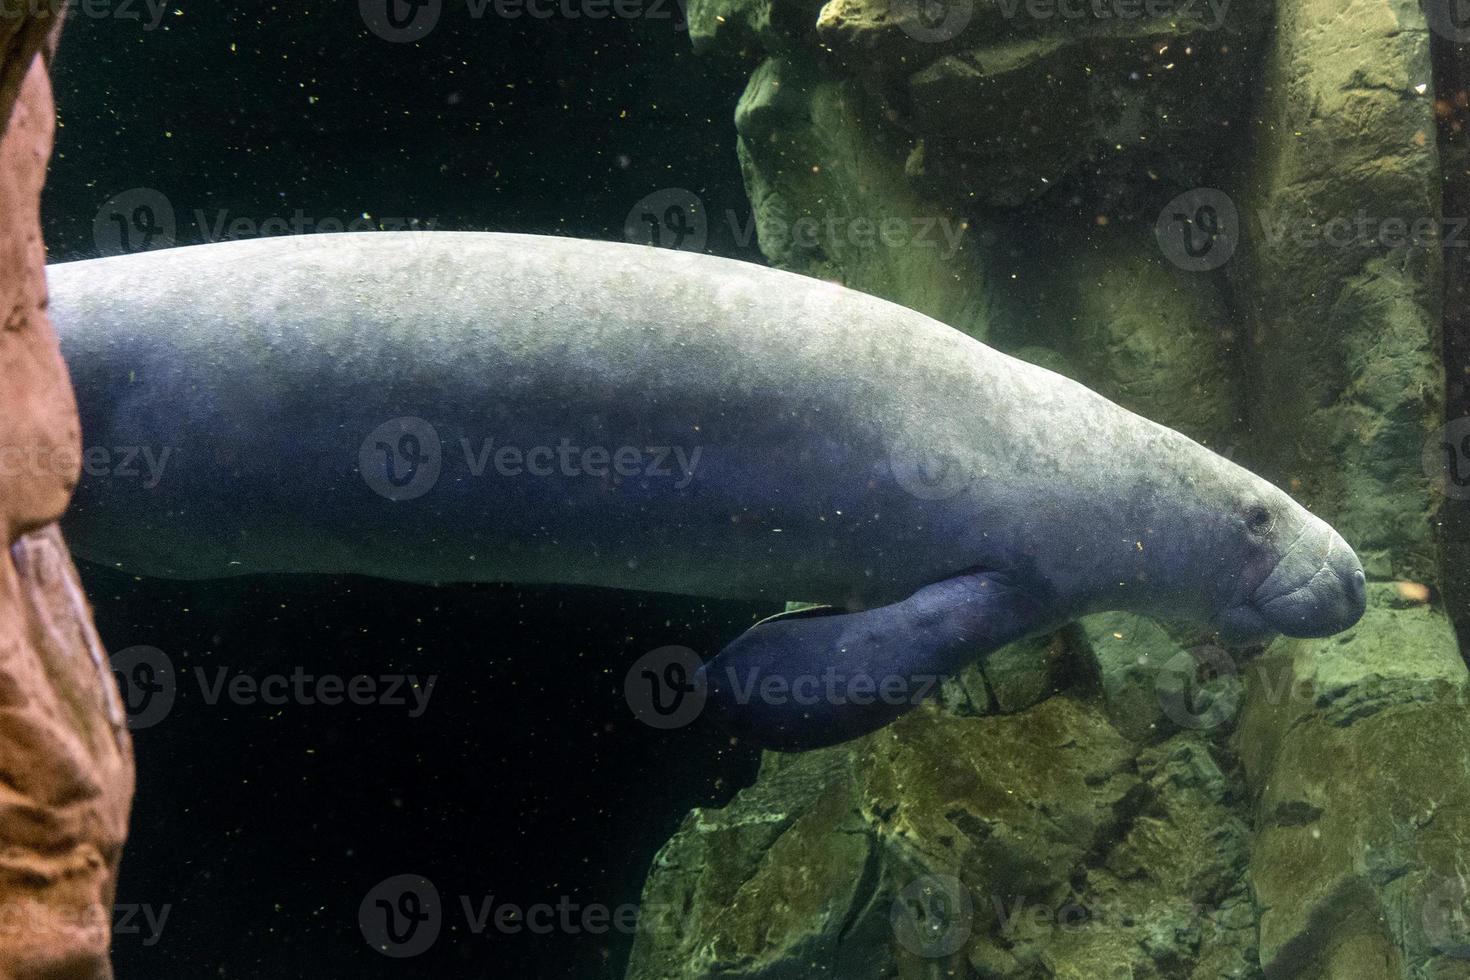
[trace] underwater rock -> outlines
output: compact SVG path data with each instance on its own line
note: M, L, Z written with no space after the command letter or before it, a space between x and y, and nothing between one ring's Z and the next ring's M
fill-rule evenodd
M984 339L984 311L972 285L978 278L968 221L915 194L901 170L906 148L877 122L860 85L825 79L811 66L785 58L770 58L755 70L736 110L739 156L754 215L760 247L774 267L843 283L902 304Z
M1387 0L1357 3L1350 18L1328 0L1282 5L1271 42L1255 133L1256 149L1237 181L1242 247L1225 268L1252 335L1258 396L1250 402L1253 429L1278 436L1263 444L1265 471L1290 483L1319 512L1328 515L1360 554L1369 578L1436 582L1439 573L1431 519L1437 500L1418 464L1425 437L1442 422L1443 373L1438 346L1443 265L1437 235L1417 241L1390 222L1438 221L1440 194L1428 29L1417 5Z
M1015 206L1042 197L1069 175L1103 170L1122 157L1142 159L1159 177L1192 183L1218 167L1221 140L1244 115L1256 63L1254 42L1270 20L1270 6L1258 0L1228 4L1218 11L1203 3L1181 3L1175 16L1149 16L1141 3L1099 18L1088 5L1071 5L1077 16L1061 15L1057 4L1024 0L950 4L947 19L938 23L914 0L832 0L817 19L816 34L856 75L869 79L891 123L915 137L906 170L924 193L959 207L967 205ZM1093 5L1106 13L1113 5Z
M715 52L737 53L755 57L763 53L798 45L820 6L820 0L690 0L682 6L686 15L690 40L695 51L701 54Z
M106 654L92 624L79 579L55 524L20 538L9 550L10 565L0 590L0 776L6 803L0 811L0 977L57 980L98 980L113 976L108 961L118 869L133 789L133 761L125 714Z
M1228 457L1239 438L1235 423L1243 412L1239 378L1246 339L1235 322L1226 297L1209 280L1177 268L1162 257L1153 232L1125 222L1098 225L1090 219L1081 229L1068 215L1030 207L1020 217L994 218L977 231L988 275L984 286L996 310L990 343L1019 356L1041 344L1059 353L1063 365L1045 364L1131 410L1185 434ZM1052 229L1042 238L1034 233L1038 226Z
M1099 964L1114 963L1125 977L1252 977L1256 919L1242 877L1247 838L1238 773L1224 751L1196 733L1181 734L1139 755L1093 704L1062 695L1009 717L957 718L924 708L876 735L836 748L792 756L767 753L758 782L720 810L696 810L655 860L643 897L645 911L627 975L629 980L828 977L845 980L898 976L1033 977L1100 977ZM916 931L910 915L930 915Z
M1071 174L1128 151L1144 158L1164 176L1186 179L1207 169L1221 126L1228 126L1243 103L1222 95L1250 71L1252 60L1241 51L1246 39L1229 32L1234 47L1188 22L1139 23L1128 32L999 40L985 46L941 58L909 76L895 123L924 138L924 166L910 168L931 192L944 197L946 183L991 206L1014 206L1038 199Z
M938 703L950 714L967 717L999 713L1010 714L1029 708L1069 688L1079 676L1078 663L1086 654L1083 639L1074 630L1061 630L1051 634L1027 639L1004 646L943 681Z
M1160 625L1145 617L1129 613L1108 612L1085 617L1080 624L1089 641L1090 662L1098 685L1103 693L1109 717L1119 730L1136 741L1152 741L1175 730L1178 726L1164 714L1158 691L1158 673L1184 652Z
M0 565L0 799L0 979L102 980L113 975L108 960L118 866L133 788L133 761L124 712L75 570L54 523L67 501L80 465L78 426L66 374L44 311L44 254L39 225L39 198L52 141L54 111L43 52L54 40L55 20L35 12L48 9L43 3L0 19L0 308L5 311L0 337L0 446L23 449L28 465L7 465L0 479L0 518L5 528L6 559Z
M1237 741L1258 805L1252 875L1261 907L1261 962L1268 975L1304 978L1466 976L1462 841L1470 837L1465 668L1453 631L1438 605L1403 603L1389 580L1439 581L1432 517L1438 503L1416 459L1441 416L1443 383L1439 344L1442 260L1437 236L1417 241L1394 228L1440 217L1429 31L1417 5L1380 0L1355 5L1351 18L1331 2L1281 5L1268 56L1254 154L1240 178L1241 248L1226 270L1251 330L1256 394L1249 402L1254 430L1275 435L1257 447L1264 469L1341 527L1362 556L1371 584L1369 613L1340 637L1304 643L1280 640L1245 674L1248 691Z
M1243 672L1248 692L1236 741L1255 798L1256 836L1251 876L1261 905L1261 964L1268 975L1312 978L1458 976L1470 944L1463 876L1464 842L1470 835L1470 681L1463 661L1443 655L1455 642L1445 618L1430 606L1395 603L1392 585L1374 585L1364 620L1342 636L1310 641L1282 640Z
M872 843L862 835L836 832L850 800L850 782L843 772L843 750L821 750L787 758L768 755L762 780L723 810L695 810L655 858L643 896L639 930L627 975L631 978L846 976L832 972L839 960L858 966L864 952L843 941L855 907L868 899L861 894ZM852 977L878 976L859 970Z
M874 71L884 63L924 63L908 45L914 42L925 44L932 57L996 40L1058 35L1081 37L1126 32L1138 24L1212 30L1229 27L1229 19L1242 16L1232 5L1184 0L1157 0L1119 4L1063 4L1050 0L968 0L926 8L908 0L828 0L818 15L815 32L838 56L853 56L853 64Z
M1049 635L1016 642L996 650L973 668L981 673L996 710L1002 713L1013 713L1032 706L1058 693L1068 685L1072 665L1076 658L1075 643L1067 632L1060 631Z

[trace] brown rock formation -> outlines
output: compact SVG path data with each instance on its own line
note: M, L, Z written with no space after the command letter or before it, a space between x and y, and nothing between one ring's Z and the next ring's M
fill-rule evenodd
M52 144L54 113L46 64L56 22L51 17L0 16L0 330L0 517L9 559L0 565L0 979L90 980L112 976L108 955L117 870L133 788L133 759L122 706L76 574L55 524L75 484L80 460L78 428L70 387L45 311L44 249L39 229L39 197Z

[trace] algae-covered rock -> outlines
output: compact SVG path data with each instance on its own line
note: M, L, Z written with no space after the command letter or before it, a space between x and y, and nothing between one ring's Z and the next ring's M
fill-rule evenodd
M1251 872L1263 911L1261 923L1261 963L1269 974L1308 977L1383 977L1456 975L1424 971L1454 966L1454 958L1425 937L1424 916L1436 914L1434 890L1461 873L1465 841L1470 835L1470 687L1446 620L1431 606L1400 601L1392 585L1373 586L1368 614L1353 630L1326 640L1278 641L1244 677L1249 691L1236 740L1255 798L1257 837Z
M1137 978L1253 976L1254 915L1241 878L1247 834L1238 775L1230 758L1197 732L1178 736L1138 756L1094 705L1063 695L1009 717L957 718L924 708L883 731L847 746L796 756L766 755L760 780L721 811L695 811L654 862L644 896L645 918L627 974L632 980L719 977L922 977L934 975L1005 977L1101 976L1100 963Z
M976 335L983 334L984 312L971 287L977 275L968 221L916 196L902 172L903 141L880 125L859 84L822 78L811 65L775 57L764 62L753 75L735 113L741 165L754 210L760 247L775 267L847 284L927 313Z
M1085 643L1074 630L1062 630L1054 633L1009 644L966 667L953 677L944 680L939 702L951 713L968 716L996 713L1014 713L1030 707L1071 687L1081 675L1080 662L1085 655Z
M1161 255L1152 230L1121 222L1099 225L1090 220L1083 231L1065 217L1033 207L1020 219L978 232L982 241L993 238L983 256L992 273L986 281L995 312L990 342L1010 352L1025 352L1042 343L1062 361L1042 364L1083 383L1125 407L1186 434L1219 452L1230 452L1241 439L1237 424L1244 411L1238 383L1246 339L1224 295L1213 282L1177 268ZM1042 221L1056 225L1042 241L1027 235L1027 229Z
M885 74L900 73L956 51L1033 38L1083 38L1164 30L1233 32L1247 23L1259 23L1264 5L1212 0L1123 0L1117 3L1078 3L1061 0L947 0L923 5L912 0L828 0L816 18L815 30L822 43L854 71Z
M1435 581L1438 572L1430 517L1437 502L1417 461L1427 435L1441 423L1443 382L1439 340L1442 259L1435 236L1416 240L1410 229L1420 221L1439 222L1439 182L1428 28L1416 5L1395 0L1356 3L1350 18L1331 0L1308 0L1281 6L1271 40L1255 135L1257 149L1236 180L1243 245L1225 268L1253 338L1257 392L1250 405L1259 462L1273 478L1289 483L1353 543L1371 577Z
M1003 882L1028 894L1043 894L1065 885L1086 854L1117 829L1118 806L1134 784L1128 770L1133 750L1100 713L1064 696L1010 717L941 720L932 712L915 713L893 728L863 741L853 754L857 801L872 831L894 853L923 867L989 875L988 884Z
M812 22L820 5L820 0L688 0L684 7L691 42L696 52L728 51L758 57L761 53L799 44L801 36Z
M834 834L849 788L841 749L812 752L793 757L769 755L760 781L722 810L694 810L674 838L656 856L644 891L639 931L628 976L645 978L773 976L769 969L789 969L814 957L831 961L837 954L834 945L841 914L834 922L834 895L849 896L861 873L863 840ZM815 867L810 859L830 862L829 867Z
M1261 4L1242 4L1224 31L1185 18L1113 23L1105 29L1063 29L1032 38L1005 33L979 47L945 55L908 76L895 123L923 138L923 166L911 160L909 170L935 197L957 199L956 191L989 205L1014 206L1042 197L1071 174L1084 173L1124 155L1146 160L1159 176L1188 182L1211 170L1223 132L1241 119L1247 82L1256 64L1251 41L1263 24Z
M1108 712L1116 727L1137 741L1149 741L1175 730L1179 726L1166 715L1159 691L1160 673L1187 655L1167 632L1154 621L1136 614L1109 612L1086 617L1080 622L1089 642L1090 662L1097 682L1104 696Z
M1334 4L1312 1L1281 7L1268 58L1254 155L1239 179L1242 248L1225 268L1251 328L1257 393L1250 403L1259 463L1330 519L1357 548L1371 579L1437 580L1432 517L1436 504L1417 459L1426 434L1439 422L1442 387L1438 329L1441 261L1438 245L1402 232L1425 220L1437 224L1439 190L1428 29L1417 6L1386 0L1356 4L1351 18ZM1237 741L1258 805L1253 877L1261 906L1261 963L1269 974L1298 977L1464 976L1464 963L1435 942L1422 923L1437 883L1459 874L1461 842L1470 837L1470 734L1465 721L1465 670L1454 634L1440 608L1403 603L1392 584L1372 587L1368 614L1354 630L1323 641L1279 641L1246 677L1248 693Z
M1014 643L992 652L976 669L983 673L997 710L1004 713L1011 713L1027 708L1059 693L1068 686L1072 677L1077 643L1071 633L1060 632Z

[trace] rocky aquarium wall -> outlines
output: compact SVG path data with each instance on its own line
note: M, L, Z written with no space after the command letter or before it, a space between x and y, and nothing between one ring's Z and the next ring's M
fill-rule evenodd
M1095 615L1048 638L1006 648L945 686L942 697L873 736L801 755L765 754L758 780L722 809L695 809L653 862L643 896L648 916L627 971L632 980L688 978L1470 978L1470 727L1466 668L1452 618L1465 619L1467 393L1466 268L1465 64L1470 31L1449 5L1424 9L1403 0L1200 0L691 0L687 13L695 52L748 65L749 80L735 115L740 160L763 252L774 266L839 282L917 308L1003 350L1066 374L1268 476L1336 526L1361 554L1371 586L1368 613L1351 631L1326 640L1278 640L1262 650L1233 651L1130 615Z
M1352 629L1327 639L1278 639L1264 648L1224 649L1211 635L1124 614L1100 614L994 653L945 683L939 696L874 734L816 752L763 754L758 777L723 806L694 809L650 863L628 980L828 980L1258 978L1470 978L1470 685L1461 638L1470 621L1470 21L1455 0L692 0L684 11L695 55L747 79L733 122L760 249L771 265L875 294L924 312L1004 351L1063 373L1267 476L1334 525L1361 555L1369 579L1369 610ZM129 722L57 523L78 473L0 470L0 514L8 556L0 575L0 978L109 978L109 926L135 778ZM297 807L256 791L221 824L138 821L166 827L136 867L211 882L234 900L267 852L287 886L255 884L255 905L193 912L180 957L221 941L259 970L268 953L305 962L347 935L354 953L404 977L416 968L361 940L363 881L386 873L341 842L415 794L384 789L377 811L281 768L311 799ZM607 798L579 813L586 840L613 851L664 797L610 767L589 746L616 725L569 737L566 671L548 648L575 645L599 695L623 676L592 657L628 650L679 617L651 599L636 630L625 607L557 635L561 597L523 618L516 595L502 621L552 639L512 652L556 672L548 682L465 657L495 692L457 702L466 729L506 716L522 744L479 746L454 728L379 760L360 749L367 725L309 739L371 769L424 774L435 757L476 801L532 779L587 784ZM81 447L75 408L47 316L38 199L55 128L49 79L56 21L34 2L0 17L0 446ZM186 812L226 778L240 791L286 751L199 752L240 721L200 711L162 751L151 791ZM432 818L378 849L397 863L427 836L477 873L495 851L536 850L524 830L558 808L537 802L515 813L514 833L466 818L436 776L415 803ZM717 222L691 193L661 195L651 232L664 245ZM275 837L239 828L262 813L287 823L314 878L304 889ZM582 768L504 765L525 743L561 740ZM485 944L448 928L438 953L468 974ZM578 853L556 868L532 852L536 887L588 861ZM919 467L927 494L946 494L942 458ZM465 625L442 628L483 640L482 593ZM174 605L159 603L173 639L187 645ZM228 592L215 604L252 619L245 602ZM413 670L429 658L415 640L403 654ZM455 169L424 153L419 174ZM605 966L624 950L596 949Z

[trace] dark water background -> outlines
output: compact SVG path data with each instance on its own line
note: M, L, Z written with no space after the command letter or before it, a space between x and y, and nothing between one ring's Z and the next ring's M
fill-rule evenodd
M470 933L459 900L615 906L636 901L649 861L690 807L721 802L753 776L755 754L698 728L662 733L635 722L621 695L625 671L639 655L669 643L708 653L768 608L599 590L486 586L418 587L374 580L276 577L201 583L151 582L86 565L82 571L108 648L157 647L174 663L180 692L170 715L136 734L140 782L118 903L169 912L159 937L119 930L115 956L119 978L618 977L632 940L627 935ZM694 191L712 211L748 214L735 155L731 115L747 67L693 56L678 15L637 19L472 19L463 5L447 4L438 27L419 44L392 44L368 32L355 3L169 6L155 29L142 4L102 17L73 12L54 72L62 127L44 203L45 234L55 261L97 255L96 217L107 201L141 188L161 192L176 213L178 244L198 244L221 218L351 221L365 213L383 224L412 218L442 229L512 230L620 239L626 214L647 193L674 186ZM407 707L208 703L199 684L235 674L438 674L426 713L411 719ZM358 905L378 881L407 872L430 878L445 903L443 933L428 953L392 960L370 949L358 928ZM724 221L712 221L710 250L758 260Z

